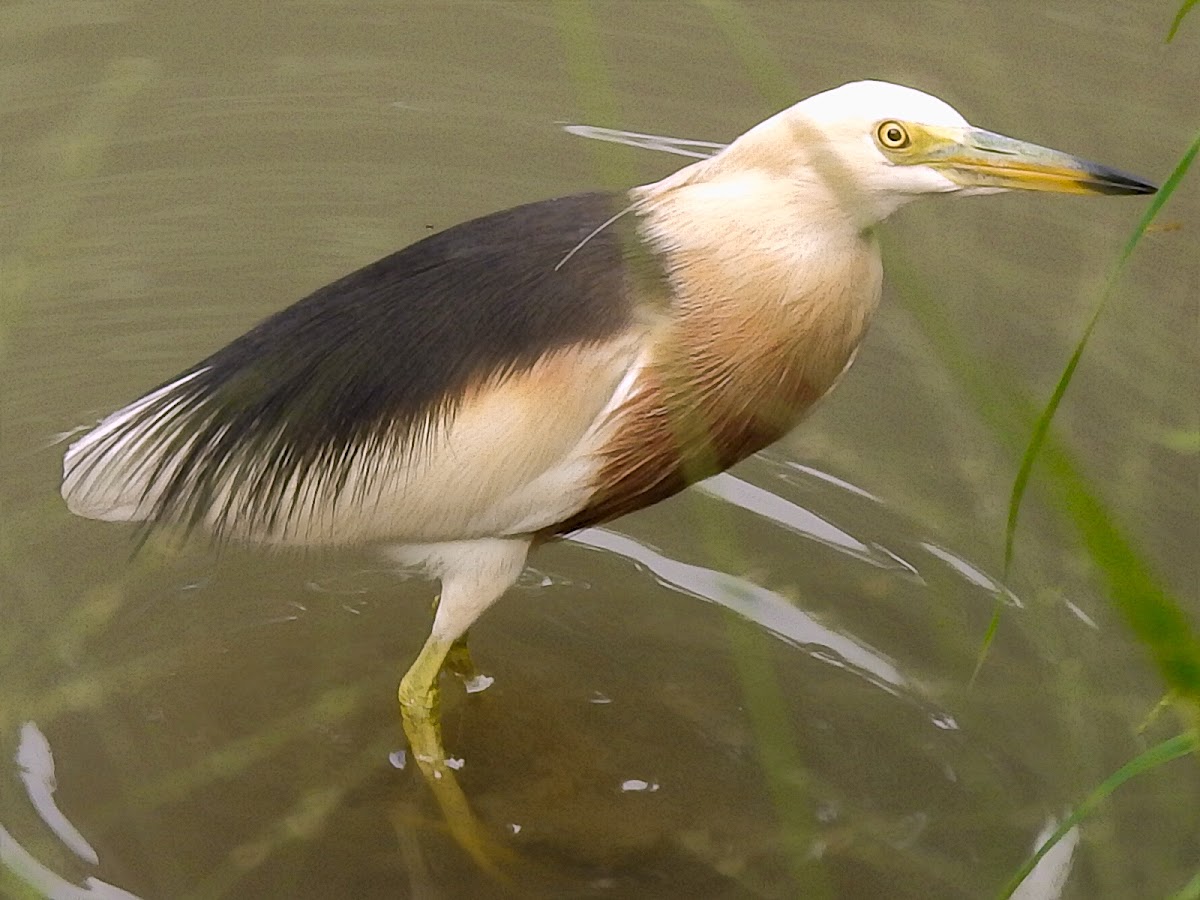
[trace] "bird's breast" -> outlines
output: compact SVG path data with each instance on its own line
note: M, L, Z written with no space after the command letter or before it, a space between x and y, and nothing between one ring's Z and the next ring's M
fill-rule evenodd
M778 245L767 251L732 255L726 242L720 255L677 249L668 255L674 296L671 316L650 333L636 381L612 416L604 445L599 449L593 495L585 507L554 530L559 533L610 519L672 495L686 486L725 469L779 439L798 423L808 409L835 384L856 351L879 299L882 270L874 244L865 240L847 244L830 253L792 255Z

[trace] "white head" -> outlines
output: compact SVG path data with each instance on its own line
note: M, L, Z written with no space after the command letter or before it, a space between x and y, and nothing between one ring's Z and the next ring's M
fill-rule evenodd
M729 148L733 165L754 164L755 159L799 182L821 182L862 227L873 225L918 195L953 192L976 194L1015 189L1114 194L1149 193L1156 188L1141 180L1060 152L974 128L954 108L938 98L904 86L878 81L853 82L805 99L752 129Z

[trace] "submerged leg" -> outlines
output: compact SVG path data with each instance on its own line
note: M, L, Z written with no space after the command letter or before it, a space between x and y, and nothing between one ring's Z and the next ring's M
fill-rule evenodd
M400 683L398 693L403 726L413 758L438 801L452 834L461 846L486 868L492 869L496 853L479 826L446 759L440 728L438 676L457 645L465 655L465 642L460 643L468 627L515 582L522 569L530 544L525 539L483 539L439 546L428 560L431 569L441 576L442 591L429 638Z
M482 675L475 666L469 650L466 631L452 643L443 664L443 671L453 674L462 682L465 690L469 694L482 692L494 682L490 676Z

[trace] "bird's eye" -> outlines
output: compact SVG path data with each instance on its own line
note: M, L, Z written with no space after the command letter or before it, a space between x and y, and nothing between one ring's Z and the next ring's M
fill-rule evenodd
M876 133L877 139L882 147L893 150L903 149L909 146L911 141L908 131L901 123L894 121L885 121L878 126Z

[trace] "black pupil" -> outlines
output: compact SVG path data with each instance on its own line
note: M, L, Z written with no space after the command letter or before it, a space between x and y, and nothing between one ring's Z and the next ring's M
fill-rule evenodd
M889 141L893 143L900 143L902 139L902 133L899 128L893 127L888 129L886 133Z

